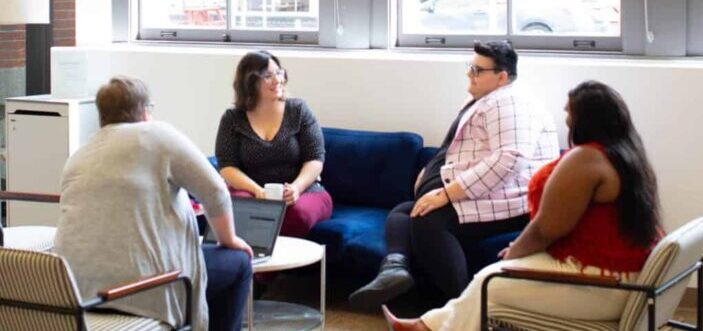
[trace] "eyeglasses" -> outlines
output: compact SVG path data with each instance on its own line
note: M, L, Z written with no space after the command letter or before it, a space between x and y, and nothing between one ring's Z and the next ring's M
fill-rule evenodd
M281 69L277 69L279 70L271 71L264 71L262 75L262 78L267 81L271 81L272 80L274 76L280 81L281 81L285 80L286 74L285 70Z
M467 63L467 73L472 76L477 77L483 72L486 71L490 71L497 72L499 69L495 67L491 68L483 68L474 64L470 63Z
M149 114L153 114L154 113L154 109L155 105L154 103L150 103L145 106L147 111Z

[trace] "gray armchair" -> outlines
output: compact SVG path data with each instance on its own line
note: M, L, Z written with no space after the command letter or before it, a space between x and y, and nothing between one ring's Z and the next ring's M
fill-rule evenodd
M186 288L186 322L175 330L191 330L191 281L178 270L119 285L99 292L96 297L86 301L82 301L68 264L60 256L49 253L0 248L0 322L0 330L24 331L47 330L61 331L90 330L96 331L119 330L142 331L172 330L170 326L154 319L112 312L108 313L95 311L101 304L153 288L181 281Z
M703 217L690 222L669 234L654 248L635 283L624 283L613 277L597 277L522 269L507 268L500 272L486 277L482 285L481 316L481 330L560 330L567 331L574 330L653 331L664 325L682 330L703 330L703 304L702 300L703 288L703 280L701 256L703 255ZM620 319L615 321L594 321L572 320L534 313L524 310L511 307L499 306L487 311L488 284L494 278L504 278L519 279L527 281L553 282L578 286L592 286L618 289L631 292ZM682 299L686 287L694 273L698 273L697 298L697 324L693 325L671 320L674 312Z

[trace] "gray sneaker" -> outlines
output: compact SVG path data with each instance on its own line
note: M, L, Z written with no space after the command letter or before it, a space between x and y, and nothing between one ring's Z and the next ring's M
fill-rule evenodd
M414 286L414 280L409 271L408 262L407 258L403 254L395 253L386 256L382 262L379 273L373 281L352 293L348 298L350 305L358 309L371 310L379 309L382 304L404 293Z

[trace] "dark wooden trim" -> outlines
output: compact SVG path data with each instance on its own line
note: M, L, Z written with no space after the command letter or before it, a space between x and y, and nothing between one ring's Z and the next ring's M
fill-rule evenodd
M104 300L108 301L123 297L147 288L156 287L169 282L176 280L182 272L179 270L173 271L148 277L137 281L119 285L112 288L102 290L98 292L98 296Z
M0 191L0 200L5 200L28 201L38 202L57 203L60 201L60 195L58 194L27 193L25 192Z

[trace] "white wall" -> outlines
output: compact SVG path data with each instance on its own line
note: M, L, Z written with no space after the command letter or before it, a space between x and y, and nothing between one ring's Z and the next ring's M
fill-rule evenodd
M597 79L609 84L621 92L630 107L637 127L642 135L659 180L667 230L674 229L696 216L703 216L703 181L699 176L703 161L703 132L700 128L703 121L703 93L699 87L703 81L703 62L696 60L588 59L568 57L541 57L524 55L520 60L518 84L531 89L536 97L552 112L558 124L563 147L565 129L563 108L568 90L585 79ZM320 52L287 50L276 51L290 75L289 94L306 99L323 126L388 131L411 131L421 133L427 145L438 145L466 95L465 54L434 55L372 51L346 52L334 51ZM125 74L140 77L150 85L156 108L155 116L180 128L208 155L212 155L217 126L222 112L231 105L233 97L231 86L235 64L247 50L228 48L206 47L198 48L139 46L123 46L105 47L53 48L52 53L52 92L76 97L90 95L113 74Z
M112 40L112 11L111 0L76 0L76 44L81 46L94 45L101 45L110 43Z

